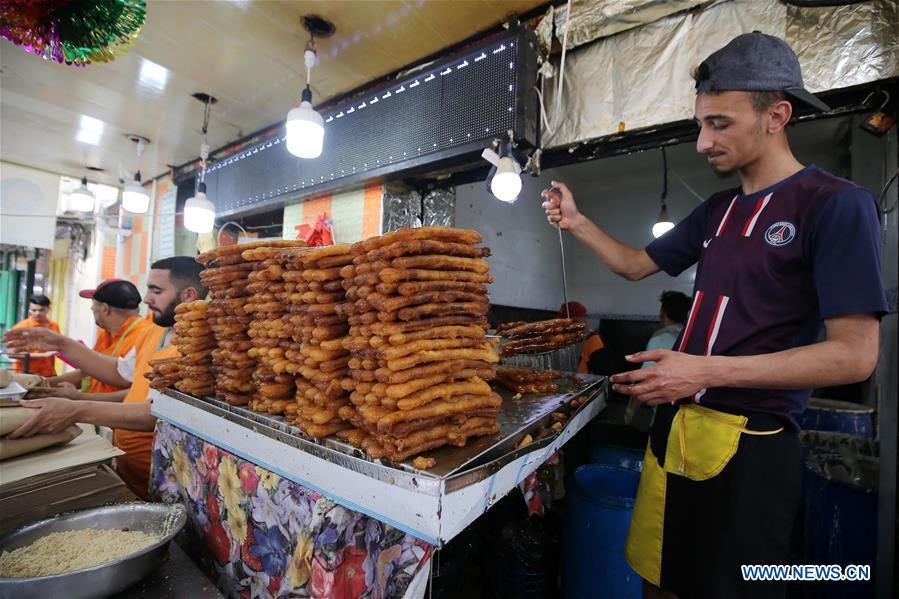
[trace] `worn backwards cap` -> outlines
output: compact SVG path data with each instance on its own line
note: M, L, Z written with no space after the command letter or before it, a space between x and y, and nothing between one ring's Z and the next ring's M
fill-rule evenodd
M138 290L131 282L121 279L109 279L104 281L95 289L87 289L79 292L80 297L88 299L93 299L116 308L129 310L139 308L141 301L141 296Z
M829 111L830 107L809 92L804 87L799 61L790 46L780 38L755 31L736 37L701 63L696 72L696 89L698 93L733 91L781 91L821 111Z

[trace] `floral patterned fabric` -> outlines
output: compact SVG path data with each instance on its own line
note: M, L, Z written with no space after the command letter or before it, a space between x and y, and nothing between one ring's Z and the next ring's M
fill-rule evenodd
M187 540L189 545L227 596L245 598L276 596L348 599L376 599L402 597L411 580L430 557L431 547L425 542L360 513L345 508L311 490L234 455L160 420L157 424L151 471L151 498L168 503L180 502L187 507L189 516Z

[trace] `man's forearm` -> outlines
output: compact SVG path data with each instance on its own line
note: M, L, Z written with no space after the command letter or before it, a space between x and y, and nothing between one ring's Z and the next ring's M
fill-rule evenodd
M104 402L121 403L124 399L128 392L128 388L113 392L101 393L83 393L79 392L76 396L72 398L81 401L93 401Z
M568 230L579 240L589 247L601 260L606 267L613 272L629 280L639 280L658 271L658 267L648 258L643 250L636 249L615 239L604 232L585 216L580 215Z
M90 349L75 340L68 339L64 343L59 353L76 366L87 376L91 376L107 384L121 388L130 386L130 382L121 377L117 370L117 357L101 354Z
M79 422L120 429L149 432L155 429L156 419L150 412L151 402L127 403L127 404L104 402L86 401L77 403L77 417Z
M817 388L848 384L865 380L870 374L876 364L877 352L875 347L872 361L870 352L859 352L849 345L836 341L826 340L819 343L774 353L751 356L715 356L708 358L707 387L726 387L787 390Z
M82 382L83 376L81 370L75 370L56 376L47 378L46 383L51 386L57 386L64 382L68 382L77 387L80 387Z

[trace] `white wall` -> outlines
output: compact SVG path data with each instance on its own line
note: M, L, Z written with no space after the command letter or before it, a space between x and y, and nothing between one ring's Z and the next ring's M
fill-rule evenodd
M509 205L495 200L482 182L457 187L456 226L476 229L482 233L493 254L489 259L495 282L490 289L491 301L497 304L531 308L557 310L562 302L560 257L557 232L546 223L539 194L553 178L565 181L574 191L580 210L617 239L641 248L652 240L651 227L658 215L662 181L661 152L654 151L593 161L546 171L538 178L525 177L522 193L515 204ZM675 280L662 272L635 284L608 272L588 249L566 233L565 238L569 299L583 302L591 315L657 315L658 297L663 290L675 289L691 295L694 272L691 268ZM669 168L668 209L675 220L683 219L700 202L677 179L678 175L703 198L720 189L739 185L738 178L721 181L696 153L692 143L667 148ZM848 118L830 120L795 125L790 134L794 151L801 162L815 164L831 172L841 173L841 157L850 151L845 143L838 143L849 126Z

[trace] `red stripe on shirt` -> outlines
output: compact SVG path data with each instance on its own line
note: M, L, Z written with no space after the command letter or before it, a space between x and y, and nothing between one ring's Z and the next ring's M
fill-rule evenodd
M699 310L703 297L703 291L697 291L688 319L681 342L678 348L679 352L683 351L690 336L693 327L695 323L696 316Z

